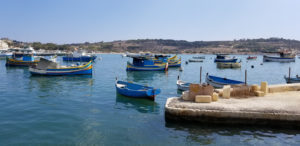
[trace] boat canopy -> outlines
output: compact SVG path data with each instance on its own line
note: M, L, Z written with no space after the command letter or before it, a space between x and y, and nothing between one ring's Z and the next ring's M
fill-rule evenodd
M39 69L46 70L44 69L53 68L58 68L59 66L57 63L43 58L40 58L40 62L37 64L36 68Z

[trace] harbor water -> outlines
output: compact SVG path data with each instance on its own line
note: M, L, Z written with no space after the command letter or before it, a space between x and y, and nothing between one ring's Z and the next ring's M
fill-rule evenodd
M98 59L101 55L101 60L96 60L93 64L93 76L59 76L55 77L31 76L28 69L23 67L5 67L5 60L0 60L0 141L0 145L120 145L287 145L300 145L300 130L294 129L276 129L265 127L248 126L238 127L208 125L188 123L166 123L164 117L164 106L167 98L181 95L177 90L176 81L178 76L184 81L200 83L200 69L202 65L202 82L204 82L206 73L217 76L243 81L245 77L245 70L247 70L247 84L258 84L262 81L266 81L271 84L285 83L284 75L288 75L288 71L290 66L292 77L300 73L300 61L297 57L296 62L288 63L264 62L261 55L255 60L246 61L247 55L234 55L241 60L242 67L238 69L218 69L214 61L215 55L205 55L205 62L186 63L184 62L196 55L179 55L182 59L183 72L176 68L170 68L168 72L161 71L131 72L126 72L126 63L131 60L118 54L99 54ZM145 99L135 99L122 96L117 94L115 88L115 82L116 78L160 88L162 92L152 101Z

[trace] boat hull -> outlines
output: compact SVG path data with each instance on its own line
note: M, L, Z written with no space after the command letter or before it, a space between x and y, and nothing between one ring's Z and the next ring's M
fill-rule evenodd
M223 88L223 86L228 85L235 85L246 84L243 82L234 80L223 78L212 76L208 75L207 74L206 79L207 84L211 85L216 88Z
M215 59L215 62L219 62L228 63L233 63L237 62L237 59L235 58L233 59Z
M39 61L38 60L32 61L24 61L16 60L11 58L7 58L6 61L6 66L20 66L22 67L35 66L37 65Z
M278 57L264 56L263 57L263 61L266 62L295 62L295 57L291 58L286 58Z
M217 65L218 68L241 68L241 64L239 63L224 63L218 62Z
M56 76L73 75L92 75L92 69L93 67L90 61L88 64L82 66L76 67L63 68L53 69L41 69L33 68L29 68L30 73L33 75L39 75L52 76Z
M203 60L201 59L189 59L189 62L203 62Z
M186 83L180 80L177 80L177 89L182 91L186 91L190 89L189 88L190 83Z
M127 66L126 70L129 71L162 71L166 70L166 66L165 64L161 65L155 65L139 66L135 66L130 63L128 63Z
M300 78L299 77L291 78L285 76L284 79L285 77L286 83L300 83Z
M132 83L125 82L121 81L117 81L115 86L116 88L117 93L118 93L124 96L136 98L144 98L152 100L154 100L156 95L158 95L160 93L160 89L155 89L151 87L148 87ZM118 86L121 85L123 86Z

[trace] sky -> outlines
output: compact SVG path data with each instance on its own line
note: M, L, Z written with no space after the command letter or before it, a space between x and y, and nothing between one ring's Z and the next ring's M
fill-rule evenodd
M136 39L169 39L193 41L209 41L261 38L277 37L291 39L300 40L300 0L0 0L0 38L5 37L16 40L29 42L58 43L58 44L107 41Z

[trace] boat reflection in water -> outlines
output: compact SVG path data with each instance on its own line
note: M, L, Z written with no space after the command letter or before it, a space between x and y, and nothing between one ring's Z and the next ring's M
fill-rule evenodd
M146 113L159 114L160 107L159 104L154 101L149 100L145 99L132 98L124 96L121 95L116 92L116 103L115 108L123 110L129 110L133 109L141 113Z
M54 95L59 96L70 97L74 96L74 93L79 93L75 95L86 95L92 88L93 84L93 80L92 75L82 75L80 76L30 76L30 79L28 87L29 92L34 92L38 94L38 96L42 97ZM72 89L72 91L69 90Z
M137 82L135 83L147 84L151 83L151 82L164 77L166 76L166 73L164 72L149 71L145 72L144 71L142 72L126 72L127 76L127 80L130 81Z

